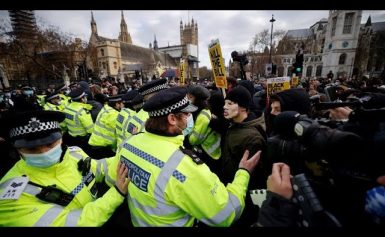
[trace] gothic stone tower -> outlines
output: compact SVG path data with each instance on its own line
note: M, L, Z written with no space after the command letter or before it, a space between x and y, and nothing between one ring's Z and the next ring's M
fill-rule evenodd
M198 26L196 21L195 23L193 18L189 23L183 25L182 19L180 22L180 37L181 45L183 45L183 47L182 58L187 59L188 59L188 67L187 74L188 72L188 77L199 77L199 71L198 60L199 56L198 45ZM195 45L196 47L196 60L190 60L189 55L187 44Z
M132 44L132 40L130 34L129 34L127 29L127 25L124 19L124 16L123 11L122 11L120 27L121 30L119 36L119 41L129 44Z
M323 64L322 76L325 77L331 70L337 77L340 75L344 75L350 77L352 73L358 41L360 31L360 27L362 15L362 10L330 10L329 15L325 38L324 51L322 60Z

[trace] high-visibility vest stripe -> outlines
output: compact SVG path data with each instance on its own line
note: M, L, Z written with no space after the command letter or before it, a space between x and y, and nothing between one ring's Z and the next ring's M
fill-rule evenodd
M241 204L236 196L234 195L230 192L228 192L229 196L229 198L226 206L219 212L213 217L200 219L203 223L210 225L217 225L221 223L227 219L233 212L235 210L236 217L235 221L240 216L241 212Z
M76 210L70 211L67 216L66 221L64 226L69 227L76 226L80 217L80 216L82 212L81 208Z
M45 212L43 216L41 216L37 222L36 222L34 226L38 227L41 226L48 226L52 223L54 219L56 219L58 215L62 212L63 208L58 205L53 205L52 207Z

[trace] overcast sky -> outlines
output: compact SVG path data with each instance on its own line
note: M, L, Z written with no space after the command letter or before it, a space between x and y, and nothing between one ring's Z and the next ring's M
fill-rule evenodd
M193 18L198 24L199 46L199 58L200 62L199 66L206 66L211 69L208 53L208 45L212 39L219 39L226 66L231 56L231 52L235 50L238 51L247 50L250 43L254 35L265 29L270 29L271 25L270 20L273 13L275 20L273 30L282 30L301 29L308 28L322 18L328 18L328 11L308 10L302 10L298 11L290 10L278 10L248 11L228 10L224 11L202 10L183 11L177 10L171 10L167 11L161 10L157 11L153 10L124 10L124 16L134 45L145 47L149 47L149 42L153 43L155 33L158 42L158 46L161 47L176 45L180 45L180 40L179 25L181 20L185 23ZM71 34L88 42L91 32L90 24L91 16L91 10L39 10L34 12L37 19L38 25L52 25L58 27L62 32ZM106 11L98 10L93 12L95 20L97 24L98 34L105 37L117 39L120 31L121 11ZM373 22L385 21L385 10L380 10L376 11L363 11L361 23L365 23L370 14ZM8 11L0 10L0 18L9 21Z

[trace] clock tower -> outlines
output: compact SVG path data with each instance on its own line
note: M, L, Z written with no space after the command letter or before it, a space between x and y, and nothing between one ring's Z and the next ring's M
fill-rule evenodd
M346 76L347 78L351 77L354 64L356 50L358 43L362 14L362 10L331 10L329 14L327 27L325 35L325 42L322 59L323 63L322 76L325 77L331 70L335 76L336 74L335 80L339 76Z

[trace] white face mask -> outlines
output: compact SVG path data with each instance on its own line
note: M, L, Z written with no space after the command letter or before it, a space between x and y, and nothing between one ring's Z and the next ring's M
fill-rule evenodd
M239 114L239 108L238 104L233 102L229 100L225 100L224 111L224 117L227 119L232 119L238 116Z

